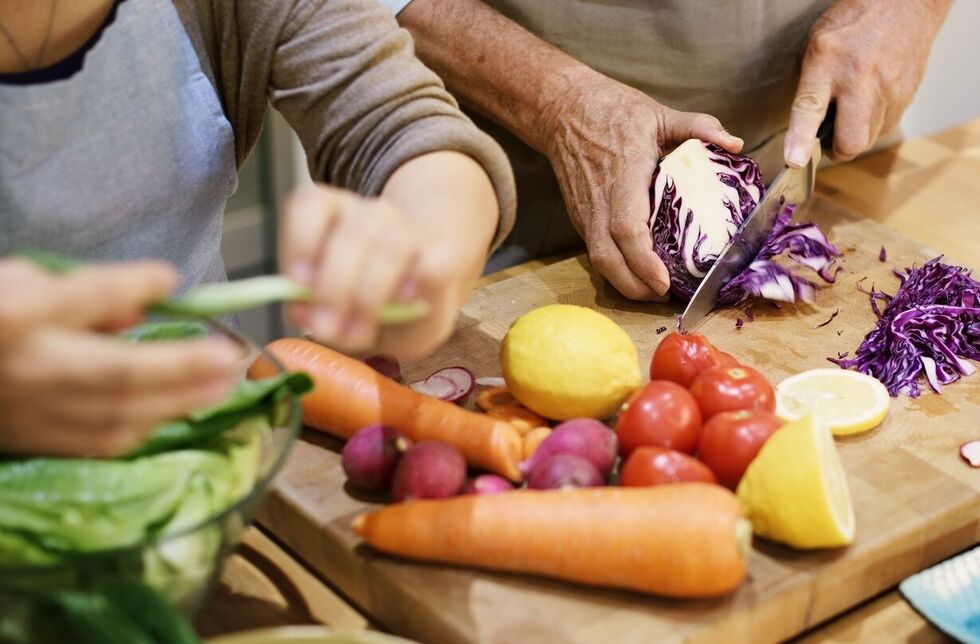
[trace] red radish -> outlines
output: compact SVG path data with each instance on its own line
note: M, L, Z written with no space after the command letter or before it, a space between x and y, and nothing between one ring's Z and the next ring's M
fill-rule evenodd
M421 442L408 450L402 457L395 470L392 485L392 497L397 501L427 498L433 499L450 497L458 493L465 483L466 477L466 463L459 451L450 444L443 441L433 440Z
M963 444L960 448L960 454L962 459L974 468L980 467L980 440L974 440Z
M394 428L380 424L372 424L357 432L345 445L342 452L342 466L350 482L356 486L365 490L378 492L387 490L391 483L395 469L402 454L412 446L412 440Z
M364 363L383 375L396 382L402 382L402 376L399 361L393 356L383 354L379 354L365 359Z
M521 471L526 477L542 463L557 454L570 454L578 456L590 462L603 476L607 476L615 463L617 451L617 436L605 425L597 420L589 418L577 418L560 423L537 448L531 457L520 464Z
M559 489L566 488L599 487L606 483L602 474L589 460L572 454L557 454L540 463L531 473L527 486L532 489Z
M450 402L459 402L465 399L474 389L475 381L473 374L467 369L463 367L448 367L435 372L423 380L408 385L413 389L424 394Z
M513 486L506 478L491 474L485 474L476 477L465 484L462 490L461 494L492 494L514 490Z

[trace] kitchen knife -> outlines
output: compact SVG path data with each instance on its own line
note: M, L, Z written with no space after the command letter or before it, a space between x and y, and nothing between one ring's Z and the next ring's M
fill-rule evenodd
M814 187L816 171L821 159L821 150L832 148L834 134L835 104L831 103L817 134L810 162L804 167L797 169L785 167L770 185L762 200L747 218L729 243L722 251L699 285L680 318L678 328L683 332L692 331L700 325L714 308L722 288L749 265L757 255L772 231L778 216L784 204L801 204L811 196Z

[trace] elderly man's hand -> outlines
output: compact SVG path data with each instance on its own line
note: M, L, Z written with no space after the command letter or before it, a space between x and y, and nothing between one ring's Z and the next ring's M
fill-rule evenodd
M591 263L621 294L633 300L662 300L669 287L669 277L665 266L653 251L647 224L650 212L649 193L651 178L660 156L689 138L697 138L715 143L735 153L742 148L742 140L728 133L717 119L706 114L679 112L663 106L641 92L588 69L585 76L569 83L567 92L555 100L544 122L548 124L543 146L555 172L572 222L586 243Z
M799 167L808 163L816 133L831 100L836 101L837 111L832 159L848 160L870 148L880 135L893 130L911 101L923 77L930 49L951 2L946 0L837 0L813 26L803 61L801 76L785 141L784 152L787 165Z

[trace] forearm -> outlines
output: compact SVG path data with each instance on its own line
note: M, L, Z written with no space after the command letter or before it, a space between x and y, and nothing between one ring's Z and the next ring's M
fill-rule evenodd
M499 209L496 193L486 171L470 157L456 152L442 151L419 156L401 165L391 176L383 188L382 196L393 203L409 218L412 229L416 231L420 240L430 248L436 248L450 256L443 259L458 264L467 292L481 273L495 234L498 229Z
M398 15L399 22L413 35L418 56L443 79L450 91L472 108L504 126L536 150L545 152L559 107L567 99L570 92L580 91L598 76L597 72L534 35L478 0L415 0Z

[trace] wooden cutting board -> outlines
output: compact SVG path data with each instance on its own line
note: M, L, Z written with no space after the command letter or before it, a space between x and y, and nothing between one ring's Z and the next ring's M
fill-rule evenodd
M599 590L529 577L401 561L369 551L348 528L352 518L372 504L347 488L338 455L340 441L309 431L297 445L259 517L262 523L363 609L394 632L426 642L571 642L728 641L760 642L786 639L896 584L902 578L980 541L980 472L959 460L958 445L980 437L980 374L948 386L941 397L928 392L917 399L893 399L890 416L876 431L838 441L856 510L858 541L847 549L805 553L757 540L751 557L749 579L729 598L684 603L624 592ZM865 297L854 285L862 277L891 293L898 285L891 268L912 266L940 253L818 197L797 218L816 220L844 253L836 286L820 290L815 305L777 309L765 303L754 306L755 321L736 331L737 309L718 312L701 329L713 342L777 382L801 370L827 366L826 357L855 349L876 321ZM626 302L595 276L583 259L571 259L479 289L463 309L458 329L449 343L428 360L403 369L411 380L447 365L465 365L479 376L499 376L498 345L512 320L535 307L558 302L594 307L622 325L636 342L644 368L658 339L657 327L673 327L680 305ZM887 248L888 262L878 260L881 245ZM815 329L835 311L840 311L830 324Z

